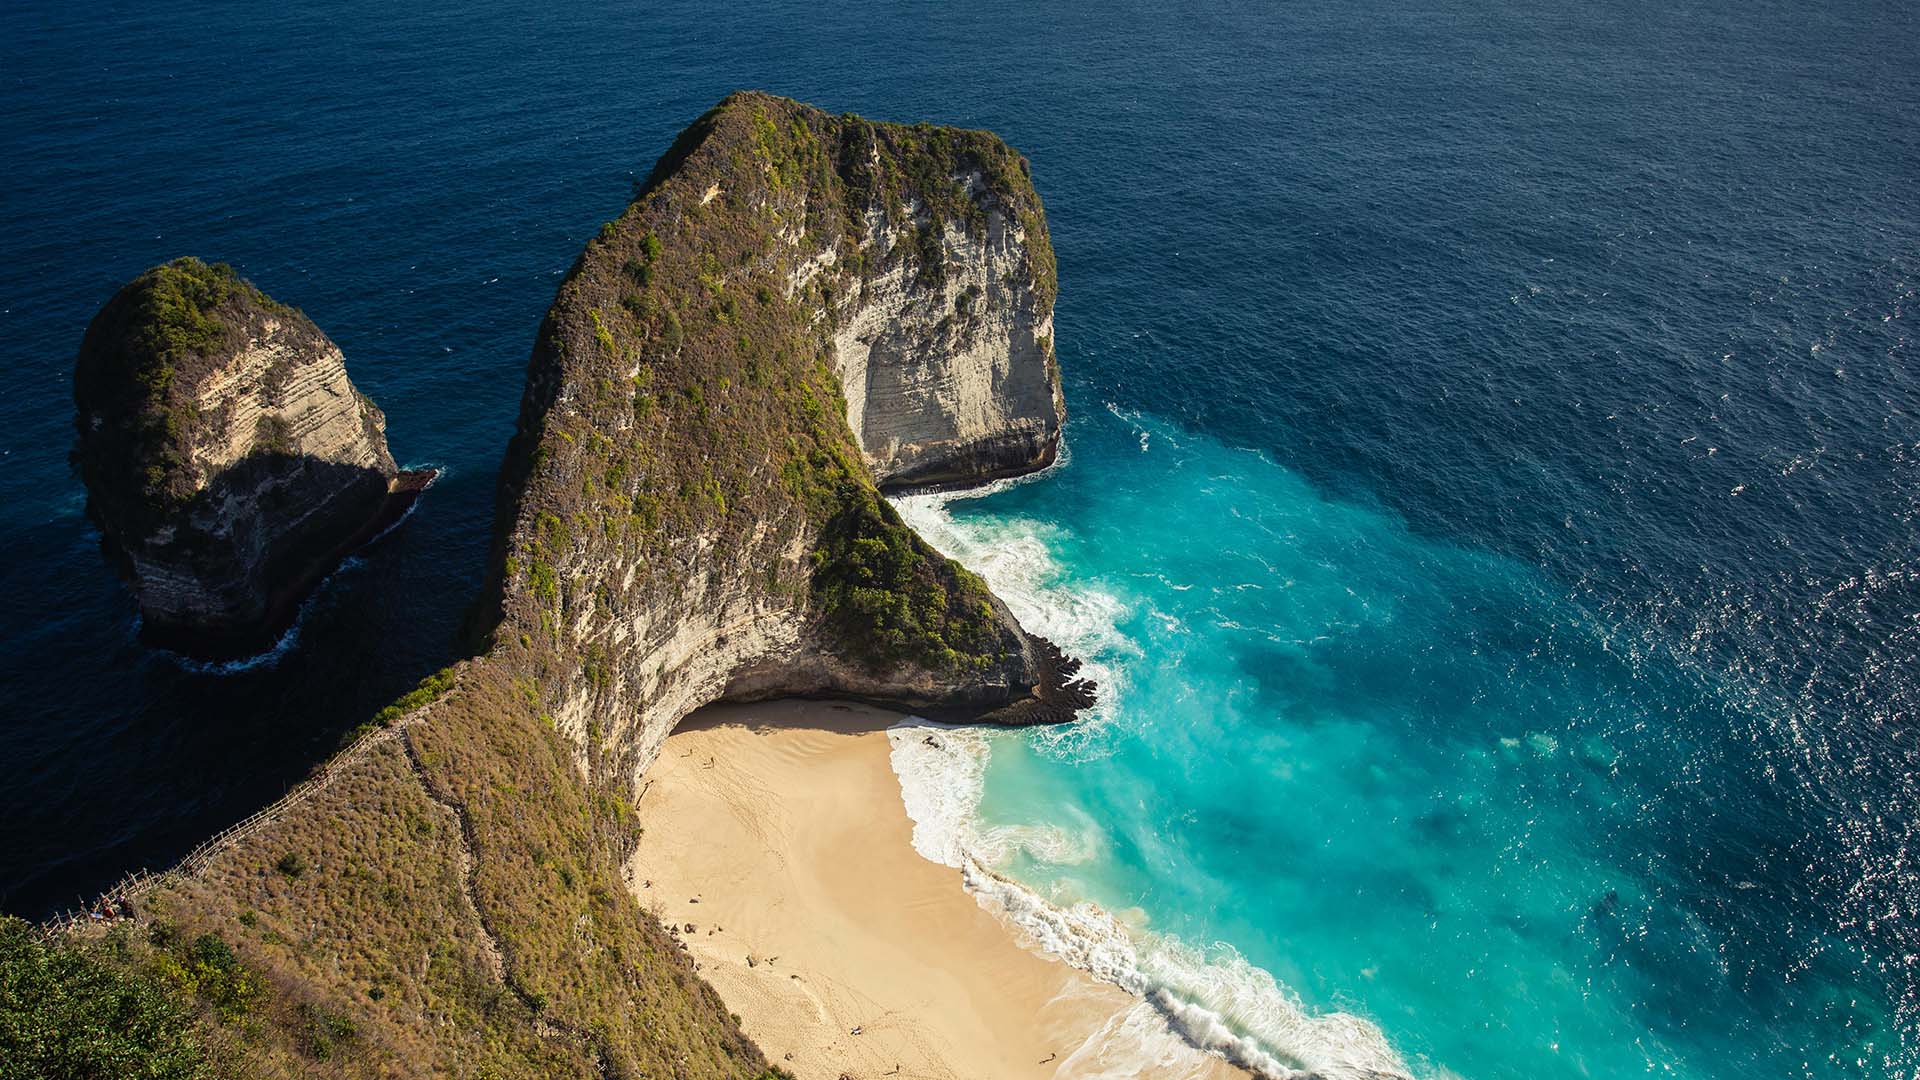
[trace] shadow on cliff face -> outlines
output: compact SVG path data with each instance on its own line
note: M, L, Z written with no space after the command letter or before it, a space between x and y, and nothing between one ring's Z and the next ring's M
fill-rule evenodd
M303 599L352 552L397 525L435 475L433 470L404 471L392 481L379 469L286 452L264 451L251 454L218 475L143 541L118 542L96 502L89 500L88 515L101 530L101 552L131 586L142 612L140 638L145 643L201 661L242 659L272 649L293 623ZM234 506L252 506L252 513L234 514Z

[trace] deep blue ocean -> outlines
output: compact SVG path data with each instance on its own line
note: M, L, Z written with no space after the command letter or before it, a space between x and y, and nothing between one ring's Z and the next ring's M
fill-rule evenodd
M564 270L683 126L733 88L763 88L841 111L993 128L1030 157L1061 264L1056 336L1069 388L1068 464L986 497L905 504L933 540L985 571L1025 620L1090 658L1108 694L1079 729L987 737L970 817L984 860L1062 910L1110 912L1139 951L1139 973L1167 1009L1203 1008L1272 1060L1341 1077L1381 1063L1425 1078L1914 1077L1920 1063L1920 553L1920 8L1887 0L1836 3L1427 0L1333 4L506 4L15 3L0 13L0 702L0 907L31 916L71 903L276 799L372 710L448 660L482 569L494 488L536 326ZM71 468L71 362L91 313L142 268L185 253L229 262L338 341L357 384L385 408L396 458L447 470L407 524L328 582L277 664L199 671L135 644L131 601L102 560Z

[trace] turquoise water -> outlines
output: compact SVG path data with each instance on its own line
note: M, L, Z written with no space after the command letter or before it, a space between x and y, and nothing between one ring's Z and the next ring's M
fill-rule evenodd
M986 571L1025 619L1102 668L1103 711L1079 729L994 737L981 785L947 815L985 859L1065 905L1096 901L1123 929L1088 955L1199 1032L1277 1061L1467 1077L1913 1077L1920 1067L1920 389L1911 329L1920 287L1920 10L1900 0L1511 3L1506 0L891 4L333 0L292 6L18 0L0 14L0 379L0 701L0 908L38 916L183 852L278 797L379 706L456 657L455 632L477 588L532 339L561 275L685 125L730 90L756 87L879 118L992 128L1029 157L1060 262L1056 337L1071 406L1069 467L987 497L909 506L928 533ZM87 321L122 281L185 253L225 260L324 327L386 416L396 457L447 469L408 524L319 592L286 654L240 673L192 669L136 643L131 600L102 559L71 469L71 362Z
M1800 927L1777 926L1802 958L1784 983L1756 988L1744 942L1693 908L1691 873L1663 850L1694 813L1699 791L1747 768L1739 748L1686 737L1734 721L1692 678L1619 648L1533 566L1416 535L1383 508L1329 500L1265 454L1234 447L1143 412L1093 406L1072 424L1070 463L1047 477L981 499L905 499L907 516L938 544L983 571L1024 621L1090 659L1105 690L1096 718L1078 728L994 736L974 826L985 861L1063 908L1090 900L1133 929L1154 985L1211 1010L1286 1065L1354 1077L1377 1065L1377 1031L1412 1075L1495 1077L1887 1076L1899 1043L1875 966L1853 948ZM1310 1015L1345 1013L1368 1021L1358 1029L1294 1024L1291 998ZM1733 843L1724 821L1767 808L1722 806L1701 845ZM1776 882L1733 882L1758 905Z

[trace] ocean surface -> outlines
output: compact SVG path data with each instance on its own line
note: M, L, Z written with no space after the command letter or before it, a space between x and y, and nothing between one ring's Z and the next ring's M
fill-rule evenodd
M446 662L481 573L494 488L535 330L560 276L682 126L731 89L754 86L869 116L994 128L1031 158L1061 263L1057 334L1072 415L1064 466L982 496L902 500L931 540L983 571L1026 623L1087 658L1105 691L1093 718L1069 730L960 734L895 752L921 843L1032 932L1137 992L1194 1038L1271 1067L1444 1079L1913 1077L1920 1066L1920 356L1920 13L1893 0L1536 4L1475 0L1309 4L411 4L23 3L0 14L0 702L0 907L36 916L174 857L294 784L372 710ZM279 654L243 670L195 668L136 644L131 600L102 560L71 468L71 361L92 312L139 270L184 253L226 261L325 328L388 417L395 456L447 470L405 526L334 575Z

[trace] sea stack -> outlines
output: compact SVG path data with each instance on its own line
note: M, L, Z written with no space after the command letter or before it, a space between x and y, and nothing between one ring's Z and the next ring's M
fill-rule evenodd
M107 551L131 583L141 614L144 640L204 659L242 656L268 647L290 619L300 599L342 556L396 518L431 475L400 472L386 446L383 413L349 381L340 349L301 312L272 300L225 265L185 257L147 271L120 290L97 314L84 337L76 368L77 442L74 457L88 492L88 514L101 530Z

